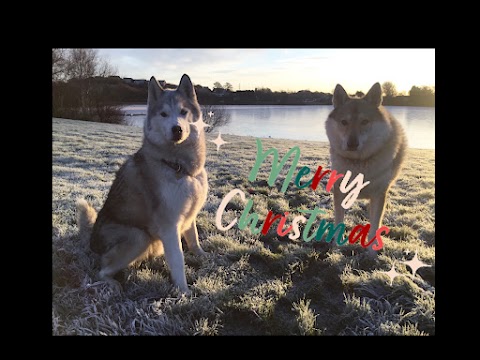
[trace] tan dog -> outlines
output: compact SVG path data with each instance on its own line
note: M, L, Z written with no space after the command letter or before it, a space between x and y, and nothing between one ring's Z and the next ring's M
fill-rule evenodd
M341 173L351 170L353 179L359 173L364 174L365 181L371 181L360 193L359 198L366 198L370 200L369 215L371 226L369 233L369 239L373 238L377 229L381 226L383 217L387 193L390 187L398 175L405 156L407 145L405 134L400 124L382 105L382 90L379 83L375 83L363 98L355 98L349 97L341 85L336 86L333 96L333 109L326 122L326 132L329 139L332 168ZM343 222L345 211L341 204L345 195L334 185L334 207L336 224Z
M203 127L192 124L202 119L201 112L192 82L187 75L183 75L177 90L164 90L153 76L150 80L148 91L148 104L147 115L144 126L144 137L142 147L122 165L117 173L104 205L98 214L85 200L78 200L77 205L78 223L81 237L89 236L91 231L90 248L101 255L101 267L99 275L101 279L112 281L114 275L132 263L148 256L155 256L164 253L174 285L178 287L181 292L188 293L184 264L181 237L185 238L189 250L198 255L205 254L199 243L195 218L206 200L208 187L207 174L204 168L206 153L206 147Z

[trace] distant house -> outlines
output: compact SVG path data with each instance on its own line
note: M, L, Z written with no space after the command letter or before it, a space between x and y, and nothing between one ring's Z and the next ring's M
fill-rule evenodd
M133 80L133 84L136 85L143 85L147 84L147 80L143 79L139 79L141 80Z
M139 86L145 85L149 82L147 80L141 79L135 79L131 78L127 77L129 78L123 78L123 82L130 85L134 85Z

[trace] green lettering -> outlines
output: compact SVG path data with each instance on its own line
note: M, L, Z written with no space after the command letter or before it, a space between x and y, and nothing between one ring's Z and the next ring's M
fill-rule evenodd
M249 214L249 213L253 206L253 200L249 199L243 211L238 223L238 226L240 230L244 230L249 224L250 222L250 229L253 234L257 234L261 232L261 228L256 229L256 226L258 222L258 214L256 213Z
M333 223L327 222L323 219L322 219L319 227L316 234L315 240L320 242L326 230L328 233L325 242L330 243L336 232L341 229L337 236L337 245L343 245L348 241L348 237L345 239L343 239L343 235L345 230L345 223L340 223L336 226L333 225ZM332 230L333 227L333 232Z
M272 168L268 181L269 186L273 186L276 179L287 161L292 154L296 152L296 153L289 171L285 179L281 189L281 193L285 193L286 190L296 168L296 166L300 157L300 148L296 146L290 149L287 153L282 159L280 163L278 163L278 157L279 157L277 149L273 148L263 152L261 140L257 138L256 140L257 144L257 155L255 164L250 173L248 179L249 181L253 181L256 179L259 169L261 165L267 157L271 154L273 155Z
M300 185L300 179L301 177L310 173L310 168L305 166L299 171L296 177L294 182L296 186L300 189L302 189L308 186L312 183L312 179L302 185Z
M302 235L305 242L310 242L315 236L315 232L314 232L309 236L308 234L315 221L317 216L321 213L325 213L325 210L320 209L316 207L315 208L314 210L305 210L299 209L298 211L303 213L307 213L311 214L304 229Z

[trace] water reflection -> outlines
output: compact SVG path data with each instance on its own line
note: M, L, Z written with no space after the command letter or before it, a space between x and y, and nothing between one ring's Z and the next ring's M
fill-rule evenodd
M262 137L282 138L296 140L328 141L325 130L325 121L333 107L324 105L306 106L276 106L242 105L228 105L224 108L231 114L231 122L220 129L223 134ZM408 138L409 148L435 149L435 108L423 107L390 106L386 108L397 118L404 128ZM132 114L126 117L127 122L136 126L143 126L146 109L146 105L133 105L124 108L127 114Z

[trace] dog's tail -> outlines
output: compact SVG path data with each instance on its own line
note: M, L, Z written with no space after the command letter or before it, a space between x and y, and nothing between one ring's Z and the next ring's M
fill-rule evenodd
M97 213L95 209L84 199L81 198L76 200L76 211L77 225L79 229L79 236L82 243L88 247L89 242L92 229L97 217Z

